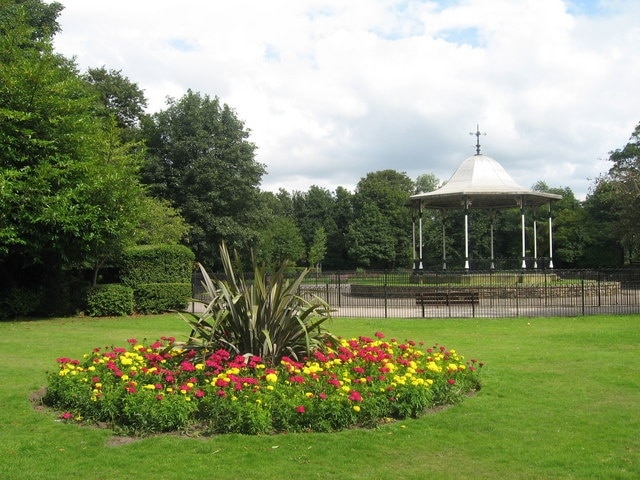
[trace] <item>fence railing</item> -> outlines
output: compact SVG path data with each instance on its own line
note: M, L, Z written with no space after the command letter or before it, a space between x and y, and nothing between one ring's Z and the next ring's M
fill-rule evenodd
M309 272L299 294L308 299L319 296L333 308L335 317L398 318L413 318L476 317L481 318L574 316L602 314L640 313L640 269L623 269L619 270L532 270L452 272L437 271L416 273L408 271L348 272ZM203 292L199 277L194 275L193 284L194 298L199 298Z

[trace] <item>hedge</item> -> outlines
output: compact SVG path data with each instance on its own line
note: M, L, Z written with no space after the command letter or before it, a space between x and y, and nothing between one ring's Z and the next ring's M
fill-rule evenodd
M186 309L189 299L192 295L191 283L145 283L136 285L134 289L135 307L137 312L145 314L153 314L160 313L171 310L181 310Z
M87 304L85 313L90 316L122 316L131 314L134 310L134 296L133 289L125 285L117 284L103 284L89 289L86 299Z
M121 261L120 278L123 283L134 288L138 285L150 283L190 283L195 261L195 254L188 248L181 245L146 245L133 247L126 250Z

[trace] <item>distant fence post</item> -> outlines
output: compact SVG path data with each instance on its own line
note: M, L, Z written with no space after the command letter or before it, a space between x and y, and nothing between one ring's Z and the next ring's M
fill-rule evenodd
M384 318L388 318L388 295L387 274L386 271L383 275L384 289Z
M581 296L582 304L581 309L583 317L585 314L585 296L584 271L581 271L580 275L581 279Z

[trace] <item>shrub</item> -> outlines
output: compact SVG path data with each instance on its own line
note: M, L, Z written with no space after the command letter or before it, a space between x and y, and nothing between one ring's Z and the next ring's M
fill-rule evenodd
M89 289L86 300L86 309L85 313L90 316L119 316L128 315L132 313L134 309L134 304L133 289L127 286L119 284L103 284Z
M127 250L122 258L121 281L134 289L135 310L141 313L161 313L169 310L183 309L192 295L191 286L191 280L194 263L194 254L186 247L179 245L148 245L133 247Z
M4 320L19 317L29 316L38 312L44 299L43 291L29 288L22 288L16 287L0 294L0 320Z
M326 302L316 297L309 302L297 294L308 270L303 271L296 279L288 280L285 275L287 264L283 264L273 275L267 276L266 267L258 265L253 257L253 280L250 284L242 274L236 274L227 247L222 243L220 250L226 280L212 280L200 264L207 295L211 299L202 315L190 314L184 317L192 329L188 344L191 349L209 352L219 349L230 349L238 355L250 354L261 357L269 364L277 364L283 356L301 359L335 341L323 325L330 317L330 310Z
M192 251L183 245L146 245L133 247L126 250L121 261L121 268L120 275L122 283L134 287L140 284L151 283L190 283L192 275L195 257Z
M135 307L136 311L145 314L152 314L165 312L171 310L181 310L185 308L192 293L191 283L146 283L136 285L134 289Z
M129 433L142 434L157 432L192 430L205 434L229 433L260 434L280 432L335 431L351 427L372 427L391 420L420 416L429 407L460 402L469 392L480 388L479 376L482 365L475 360L466 362L457 352L438 345L426 350L412 341L384 340L384 335L378 332L374 338L341 339L335 347L328 346L324 352L317 350L304 363L285 357L276 365L268 365L260 357L235 355L226 350L218 350L200 359L197 352L178 345L173 338L163 338L148 346L130 338L128 348L97 348L79 360L57 358L58 370L50 373L44 403L62 411L61 418L108 423L112 428Z

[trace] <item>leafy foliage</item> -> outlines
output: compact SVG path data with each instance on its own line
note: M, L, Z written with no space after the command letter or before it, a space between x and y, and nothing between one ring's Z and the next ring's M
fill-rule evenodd
M104 284L91 288L87 294L87 303L86 314L90 316L122 316L132 314L134 307L134 298L132 288L119 284Z
M210 267L216 262L215 253L210 246L225 241L232 246L248 251L257 239L257 232L263 221L258 186L266 168L255 160L255 145L248 141L249 132L233 110L218 100L189 90L181 99L170 99L167 109L159 112L143 122L143 131L149 151L149 158L143 170L143 181L148 185L153 196L170 201L173 207L177 208L191 227L188 237L188 244L202 263Z
M207 293L211 299L202 315L191 314L186 320L192 328L188 344L190 348L199 349L203 356L222 347L241 355L250 354L260 357L270 364L277 364L283 356L300 359L310 356L313 351L323 349L335 339L322 325L330 318L330 307L318 297L307 301L298 294L307 271L292 281L285 277L286 264L282 264L273 275L268 276L266 269L253 260L253 278L251 284L242 273L236 275L228 249L223 242L220 253L226 280L212 280L204 268L200 265Z

